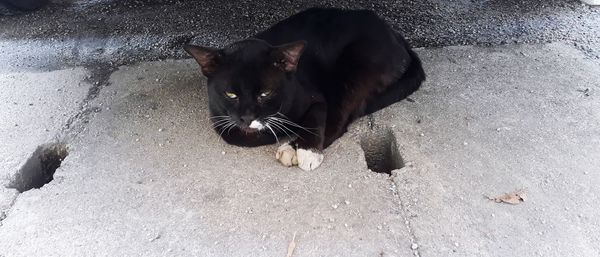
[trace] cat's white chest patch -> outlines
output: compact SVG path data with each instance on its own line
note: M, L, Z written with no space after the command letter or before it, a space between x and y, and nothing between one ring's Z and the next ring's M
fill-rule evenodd
M249 127L254 129L261 130L265 128L265 126L260 122L256 120L254 120L250 123Z

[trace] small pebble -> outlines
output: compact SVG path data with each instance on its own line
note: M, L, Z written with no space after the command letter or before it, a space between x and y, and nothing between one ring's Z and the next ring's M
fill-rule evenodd
M224 155L227 153L224 151L222 151L221 154Z
M337 206L339 205L336 204L332 205L333 210L334 209L337 209L339 207Z
M423 133L418 134L422 137L424 137L426 135Z
M411 245L411 249L413 250L417 250L419 246L417 245L419 244L414 243Z
M161 128L158 128L160 129L157 131L161 132L165 129Z
M343 202L347 205L348 205L351 203L347 200L346 200Z

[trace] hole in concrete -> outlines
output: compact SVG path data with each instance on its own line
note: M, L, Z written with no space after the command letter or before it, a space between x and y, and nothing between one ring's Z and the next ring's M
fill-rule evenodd
M390 175L392 170L403 168L404 164L401 156L398 151L397 147L396 140L391 130L387 129L376 129L361 137L361 146L364 152L368 168L374 172L383 173Z
M29 190L33 188L39 188L53 180L53 176L57 168L60 167L62 162L68 154L68 150L65 144L57 143L52 144L48 144L40 146L37 148L19 171L11 182L7 187L16 189L21 193Z

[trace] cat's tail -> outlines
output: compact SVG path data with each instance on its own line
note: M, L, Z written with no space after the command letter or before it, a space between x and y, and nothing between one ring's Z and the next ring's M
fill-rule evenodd
M382 92L373 98L374 101L370 101L367 105L365 110L364 115L370 114L404 99L419 89L422 83L426 78L425 72L424 72L421 61L417 54L413 51L401 35L396 34L398 41L403 44L407 50L411 60L410 65L404 73L402 77L392 84L388 86L386 90Z

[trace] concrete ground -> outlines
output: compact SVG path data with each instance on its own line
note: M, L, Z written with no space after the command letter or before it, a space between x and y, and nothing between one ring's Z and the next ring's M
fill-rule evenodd
M428 75L427 83L409 99L353 123L347 134L326 150L323 166L312 173L280 166L273 156L277 145L254 148L240 148L227 145L211 129L207 118L205 82L194 61L173 54L144 61L139 52L124 51L116 38L99 35L95 38L65 36L62 40L2 34L0 59L11 60L0 68L0 223L0 256L286 256L291 241L295 242L294 256L600 256L600 187L600 60L568 39L594 42L593 32L599 29L596 11L570 3L574 15L581 14L590 28L577 28L579 37L549 38L552 43L532 42L504 45L457 46L418 48ZM48 184L28 190L40 176L36 160L48 158L44 151L66 147L68 153ZM518 190L526 194L525 201L515 205L494 202L487 198ZM391 175L372 172L367 165L381 153L385 164L396 165ZM6 16L9 25L22 26L23 16ZM40 19L58 5L52 5L36 14ZM101 52L79 50L96 49L98 42L104 42ZM102 8L102 4L74 8ZM458 2L445 8L461 9Z

